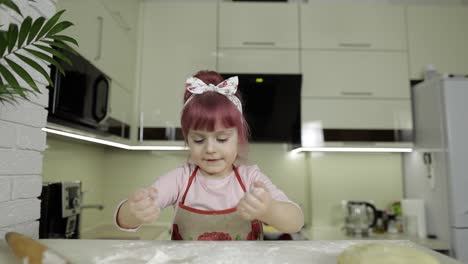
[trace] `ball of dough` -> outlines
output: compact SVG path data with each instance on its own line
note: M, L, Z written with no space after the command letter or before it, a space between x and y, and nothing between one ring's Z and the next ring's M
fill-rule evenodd
M344 250L338 257L337 264L373 264L377 263L382 264L439 264L438 260L434 257L418 249L402 245L390 243L359 243L351 246Z

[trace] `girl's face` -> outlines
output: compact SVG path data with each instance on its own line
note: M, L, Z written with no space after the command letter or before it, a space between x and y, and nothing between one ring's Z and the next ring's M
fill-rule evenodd
M215 131L208 131L194 130L190 129L188 135L188 145L190 149L190 156L192 160L199 168L205 176L209 176L220 177L229 175L232 170L232 165L237 157L238 149L238 133L236 127L228 128L224 128L216 128Z

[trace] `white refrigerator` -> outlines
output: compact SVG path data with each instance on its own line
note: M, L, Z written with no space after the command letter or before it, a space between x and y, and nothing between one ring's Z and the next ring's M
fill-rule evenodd
M406 198L417 198L424 199L426 208L427 233L435 235L449 246L450 254L458 260L468 264L468 78L462 77L446 77L436 76L413 87L412 91L414 134L415 151L404 156L405 194Z

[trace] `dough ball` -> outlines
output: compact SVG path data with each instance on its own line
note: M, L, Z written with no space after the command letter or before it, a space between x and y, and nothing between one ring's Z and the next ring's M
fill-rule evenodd
M359 243L351 246L344 250L338 257L337 264L373 264L377 263L382 264L439 264L438 260L434 257L425 252L418 249L402 245L390 243Z

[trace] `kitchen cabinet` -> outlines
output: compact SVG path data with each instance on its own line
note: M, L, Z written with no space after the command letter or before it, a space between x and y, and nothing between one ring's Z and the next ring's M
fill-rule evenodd
M109 115L113 118L118 120L125 124L129 125L131 121L133 105L133 99L132 93L125 89L117 83L112 82L109 96L110 96L109 109Z
M100 1L84 0L62 0L58 2L58 9L65 9L64 18L73 22L75 26L71 27L68 33L79 42L78 52L88 59L92 63L105 73L115 82L119 82L121 86L130 91L134 89L135 76L136 46L136 37L129 33L129 28L137 25L124 24L123 20L119 22L118 16L112 13ZM136 13L139 9L135 6L132 10ZM135 19L131 21L136 23Z
M300 9L301 15L301 47L304 49L355 49L378 50L406 50L406 31L404 7L396 5L368 4L319 4L303 4Z
M188 77L200 70L216 70L217 32L217 2L170 2L148 1L142 3L142 30L146 34L142 35L141 52L141 62L139 66L141 70L140 97L141 127L148 128L180 127L180 111L182 110L185 81Z
M396 99L392 100L388 99L359 99L331 98L302 98L301 111L302 125L307 127L310 122L320 123L321 127L325 129L386 129L395 130L400 129L407 130L412 128L411 103L410 99Z
M407 11L408 35L410 66L410 75L411 79L422 79L425 66L431 64L440 72L445 73L464 74L468 74L468 26L468 7L462 6L408 6Z
M283 50L247 49L219 49L218 58L218 71L222 73L277 73L281 74L296 73L300 73L299 50Z
M285 3L239 3L219 2L219 47L224 48L290 48L295 49L299 48L299 9L297 4Z
M71 21L75 24L67 30L67 34L76 39L80 45L76 48L79 53L90 61L93 62L99 54L101 35L102 28L100 26L102 15L105 11L101 4L99 2L90 0L61 0L57 2L57 10L65 9L66 11L63 15L63 19Z
M302 96L319 97L362 98L404 98L409 99L410 95L409 83L407 54L405 52L351 51L317 50L302 50L302 65L303 77Z

